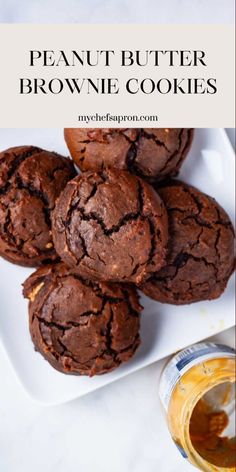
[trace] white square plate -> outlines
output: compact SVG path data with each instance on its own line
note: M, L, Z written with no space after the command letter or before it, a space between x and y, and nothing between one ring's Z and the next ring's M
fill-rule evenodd
M68 401L96 389L164 357L182 348L234 325L234 282L232 276L224 294L217 300L209 302L201 302L180 307L155 302L143 296L141 302L144 307L141 330L142 343L133 359L112 373L92 378L63 375L52 368L33 348L28 329L27 301L23 299L21 285L32 270L13 265L0 258L0 339L11 362L18 376L26 390L35 400L45 404L57 404ZM185 181L192 184L213 197L223 206L233 221L234 217L234 154L225 132L220 129L197 129L195 135L191 151L182 168L179 177ZM68 152L64 142L62 129L0 129L0 150L17 145L32 144L67 155Z

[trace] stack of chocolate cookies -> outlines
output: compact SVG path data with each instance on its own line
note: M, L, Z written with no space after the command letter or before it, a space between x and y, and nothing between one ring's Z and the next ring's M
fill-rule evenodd
M82 173L78 176L71 159L31 146L12 148L0 154L0 255L11 262L27 266L42 266L24 282L24 296L29 299L29 323L31 336L36 349L57 369L67 374L93 375L109 372L132 357L140 343L139 329L141 308L137 288L155 300L163 303L182 304L217 298L222 294L234 267L234 231L228 216L215 200L187 184L174 179L190 148L193 136L193 129L65 129L65 139L74 162Z

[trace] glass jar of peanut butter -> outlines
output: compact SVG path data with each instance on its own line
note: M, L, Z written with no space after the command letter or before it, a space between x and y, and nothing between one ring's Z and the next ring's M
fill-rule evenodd
M236 470L235 412L235 351L230 347L209 342L193 345L176 354L165 367L161 376L159 390L160 397L167 414L168 425L172 438L183 457L187 459L195 466L203 471L210 472L214 471L231 472Z

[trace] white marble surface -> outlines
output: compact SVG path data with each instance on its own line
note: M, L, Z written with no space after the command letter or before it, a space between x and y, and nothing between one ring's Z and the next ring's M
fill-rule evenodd
M164 362L157 363L84 397L70 403L55 407L42 407L32 402L26 395L16 380L8 362L0 351L0 376L1 380L0 397L0 472L74 472L190 472L196 470L181 456L171 440L167 428L162 409L159 403L157 392L158 380ZM234 333L232 329L219 335L214 339L227 344L233 344Z
M61 23L71 22L92 23L197 23L203 23L207 24L216 23L233 23L234 19L234 0L20 0L0 0L0 22L6 22Z
M157 396L158 377L163 363L155 364L76 401L56 407L45 408L34 403L27 397L15 377L8 362L0 350L0 472L7 472L114 472L190 472L194 469L182 458L170 439ZM38 22L53 23L72 22L189 23L232 23L234 16L234 0L135 0L21 0L0 0L0 22ZM217 337L224 341L232 344L234 334L232 330Z

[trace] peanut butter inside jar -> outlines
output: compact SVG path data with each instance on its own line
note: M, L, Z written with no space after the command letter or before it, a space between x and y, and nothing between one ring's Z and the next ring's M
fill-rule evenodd
M226 382L213 388L200 399L194 408L190 420L189 431L190 439L195 450L201 457L214 466L223 468L234 469L236 465L236 452L235 427L235 410L234 406L235 388L235 383Z
M202 471L232 472L236 470L235 408L235 351L227 346L214 345L213 343L202 343L190 347L178 354L168 363L163 372L160 384L160 396L167 413L168 426L173 439L182 456Z

